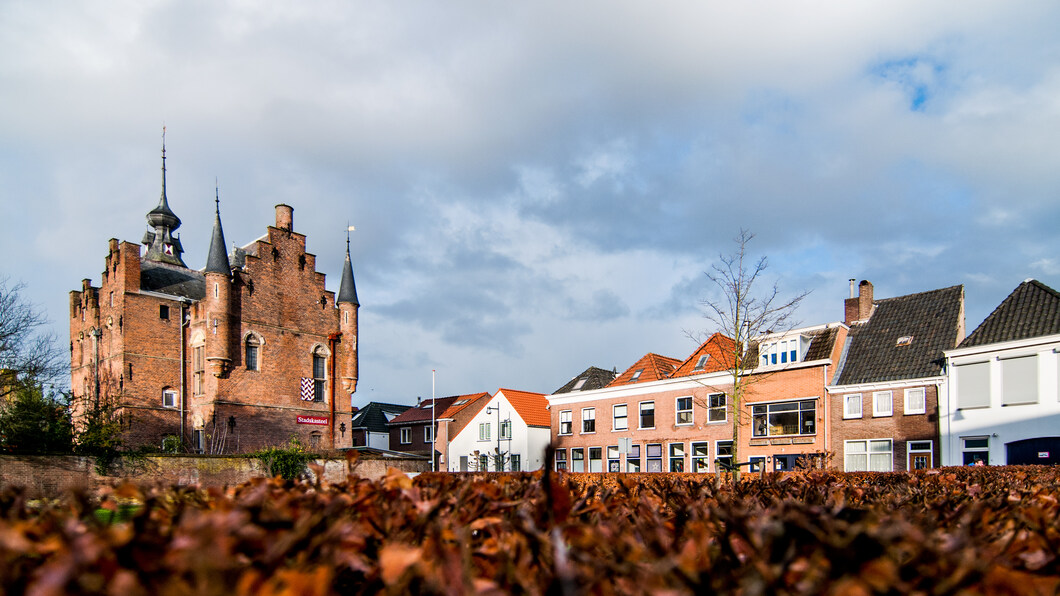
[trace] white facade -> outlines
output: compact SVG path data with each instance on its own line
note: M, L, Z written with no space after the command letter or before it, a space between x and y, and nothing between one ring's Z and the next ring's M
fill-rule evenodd
M534 471L543 467L546 449L551 437L550 427L528 426L500 389L457 435L451 438L448 447L447 470L451 472L470 471ZM500 426L511 430L501 437ZM498 468L498 460L504 470ZM486 460L483 469L483 456ZM501 456L497 458L498 449Z
M940 428L943 465L969 465L979 460L991 465L1003 465L1011 463L1057 463L1060 453L1060 334L958 349L946 351L948 377L946 397L940 395Z

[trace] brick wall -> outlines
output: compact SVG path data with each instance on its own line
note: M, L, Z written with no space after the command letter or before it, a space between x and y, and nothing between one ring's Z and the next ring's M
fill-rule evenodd
M873 390L853 391L833 394L830 398L830 414L833 422L831 432L831 450L836 454L835 467L844 470L845 442L872 439L893 439L893 470L906 470L908 466L907 444L911 441L932 441L932 468L941 465L938 435L938 387L934 385L907 386L888 388L892 393L892 414L887 416L873 416ZM925 391L925 414L905 414L905 388L923 387ZM859 418L844 419L845 396L857 394L861 395L862 413Z

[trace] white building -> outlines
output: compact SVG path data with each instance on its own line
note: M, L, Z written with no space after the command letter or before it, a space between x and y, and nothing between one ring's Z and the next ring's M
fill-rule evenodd
M548 402L543 394L504 389L499 389L460 432L449 439L447 469L452 472L469 471L534 471L544 466L545 452L551 438L550 415L547 409Z
M1060 293L1035 280L1027 280L1014 290L981 325L956 348L945 352L948 374L948 397L940 402L940 429L943 465L971 465L980 461L990 465L1023 464L1060 464Z

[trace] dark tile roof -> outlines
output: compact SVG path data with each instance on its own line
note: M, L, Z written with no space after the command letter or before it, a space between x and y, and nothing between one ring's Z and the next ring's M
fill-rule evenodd
M154 261L141 261L141 272L140 289L193 299L200 300L205 297L205 278L203 273L175 265Z
M377 402L371 402L353 414L351 421L351 429L364 429L370 432L381 433L388 432L388 417L393 418L408 410L410 406L406 404L393 404Z
M615 386L659 380L668 378L682 362L674 358L667 357L652 353L648 353L612 381L608 386ZM638 369L642 373L634 380L634 375Z
M848 345L835 384L846 385L913 379L937 376L942 373L943 351L956 346L962 326L964 287L958 285L941 289L874 301L875 308L867 322L853 325L848 338ZM912 338L906 345L899 345L900 338Z
M420 405L411 407L390 421L390 425L397 425L423 423L425 422L429 423L432 418L432 399L425 399ZM441 418L445 411L461 396L449 396L451 397L437 398L433 416L436 419Z
M1060 293L1036 280L1030 279L1020 284L959 346L963 348L1050 335L1060 334Z
M599 389L605 387L614 380L617 374L615 371L610 371L593 366L591 366L583 372L573 378L563 386L555 391L554 394L568 393L574 391L578 382L584 380L584 383L576 390L585 391Z

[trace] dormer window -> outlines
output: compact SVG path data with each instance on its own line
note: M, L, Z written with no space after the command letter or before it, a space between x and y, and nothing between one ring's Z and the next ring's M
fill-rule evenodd
M633 374L631 378L631 382L637 382L643 372L644 369L637 369Z
M693 370L697 371L699 370L703 370L707 361L709 360L709 354L705 354L700 356Z
M799 362L806 346L802 336L787 338L776 341L762 343L760 349L760 363L762 367L787 364Z

